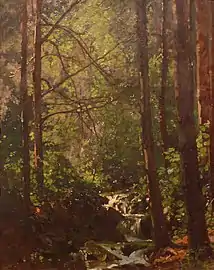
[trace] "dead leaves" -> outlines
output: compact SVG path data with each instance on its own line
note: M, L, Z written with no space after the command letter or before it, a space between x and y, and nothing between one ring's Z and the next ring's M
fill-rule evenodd
M158 265L163 264L170 263L178 261L182 261L186 255L186 253L187 251L183 249L178 249L176 250L172 248L166 248L162 250L155 254L155 258L153 262L153 265Z

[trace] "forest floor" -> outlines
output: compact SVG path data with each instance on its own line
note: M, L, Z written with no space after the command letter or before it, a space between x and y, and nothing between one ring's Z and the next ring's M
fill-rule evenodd
M68 265L67 261L62 262L56 266L52 264L35 261L33 264L31 260L32 252L35 248L37 244L33 235L26 237L25 232L21 231L13 224L7 224L7 229L2 230L0 227L0 270L7 270L11 269L24 270L43 270L41 269L50 270L70 269L73 270L84 270L84 266L80 264L75 265L73 262L69 265ZM187 253L188 251L186 247L181 249L167 248L157 253L152 254L152 266L148 268L143 267L139 268L124 268L130 270L138 269L139 270L153 270L204 270L214 270L214 259L207 262L195 262L193 266L189 266L188 258ZM176 241L177 244L186 245L187 248L187 238L188 237L184 237ZM210 230L209 235L211 243L214 245L214 230ZM22 259L20 262L20 257Z
M163 253L163 251L158 254L155 255L156 258L154 259L153 266L151 269L162 270L214 270L214 260L212 259L209 260L205 262L197 261L193 262L189 262L187 254L188 253L188 249L187 248L177 249L168 248ZM187 247L187 236L186 236L182 238L184 239L180 239L176 241L177 244L186 245ZM213 247L214 244L214 230L209 230L209 234L210 241Z
M196 262L190 265L189 261L188 263L187 249L177 249L167 248L154 255L152 266L148 268L142 267L132 268L134 267L128 268L121 268L127 270L186 270L214 270L214 260L203 262ZM59 264L57 267L53 267L52 265L44 263L39 263L33 264L29 262L25 262L14 264L14 260L11 258L16 257L14 251L14 254L8 253L8 258L5 257L4 264L0 264L0 269L3 270L15 269L20 270L32 270L30 269L39 270L58 270L62 269L81 270L85 269L79 265L65 267ZM19 246L15 243L16 239L12 239L14 240L14 247L16 247L17 254L22 253L28 249L29 247L27 243ZM3 247L4 243L0 241L0 259L3 253L6 255L7 251L7 247ZM187 237L185 237L177 241L177 243L187 245ZM211 242L214 244L214 231L209 232ZM2 253L3 249L5 251ZM96 268L98 270L101 268Z

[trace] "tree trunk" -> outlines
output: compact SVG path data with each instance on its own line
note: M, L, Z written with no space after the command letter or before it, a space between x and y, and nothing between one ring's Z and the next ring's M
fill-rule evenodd
M25 0L23 4L22 16L21 29L22 40L21 45L21 74L20 89L22 105L22 140L23 148L22 146L23 154L23 168L24 190L24 196L25 202L27 207L29 207L30 199L30 165L29 142L29 99L27 85L27 60L28 46L27 25L28 19L27 4L27 0Z
M153 38L155 39L153 44L152 44L154 52L158 52L162 42L162 23L160 19L162 15L162 0L157 0L155 1L151 1L151 7L153 11L152 19L152 23L154 28L154 36Z
M147 15L146 11L147 1L143 1L139 0L137 3L137 17L139 48L139 59L140 63L139 68L141 87L141 108L142 130L142 143L144 151L145 159L145 163L148 173L148 178L149 188L151 203L151 210L153 222L154 232L154 241L157 248L165 247L170 244L170 241L168 233L161 200L161 194L158 181L157 180L156 168L152 127L151 109L150 98L149 80L148 69L148 43L147 20Z
M205 124L210 120L211 106L211 100L210 77L210 65L209 60L210 62L209 55L209 36L210 22L208 14L209 14L209 7L208 0L196 0L197 8L197 41L198 45L197 52L198 72L197 70L198 92L199 97L200 115L200 120L201 124Z
M212 97L211 101L212 103L211 110L211 114L210 133L210 161L211 179L210 185L212 204L212 212L214 212L214 2L212 1L210 1L211 12L212 24L212 42L211 51L212 55L211 64L211 83Z
M198 114L197 116L198 110L197 90L197 75L196 77L197 71L196 72L197 64L197 60L196 45L197 41L196 34L196 5L195 0L189 0L189 18L190 18L189 22L190 26L189 25L190 36L189 43L190 41L191 52L189 55L190 68L191 78L191 86L193 90L194 88L194 105L193 112L196 112L196 114L194 114L195 118L195 123L198 123Z
M194 95L195 91L192 78L193 74L191 66L192 64L190 55L195 52L190 41L190 34L191 36L188 20L188 12L186 12L189 8L186 0L176 0L177 24L177 68L178 92L178 100L179 132L180 148L183 172L184 188L188 220L188 229L189 247L196 252L203 249L205 253L210 254L211 248L210 250L208 235L205 218L205 213L204 200L201 189L198 165L196 138L196 130L194 118Z
M34 75L34 97L35 123L35 142L34 146L35 156L35 167L36 179L38 186L40 192L42 192L44 182L43 165L43 153L42 134L41 111L41 103L42 99L41 92L41 48L42 44L41 29L41 16L42 2L41 0L37 0L36 3L36 22L35 45L35 52Z
M211 78L210 74L211 68L211 58L210 51L211 21L209 2L209 0L196 0L197 13L197 64L198 62L197 68L198 96L199 100L198 104L199 112L199 124L203 125L211 120L211 113L212 109L211 104ZM202 140L203 146L206 152L201 156L200 163L201 168L205 168L205 166L209 163L210 159L210 147L206 144L208 140ZM205 179L207 176L207 172L203 171L203 178ZM209 134L209 129L205 131ZM209 135L212 136L212 134Z
M160 128L163 146L163 150L164 156L168 148L168 134L167 130L166 113L165 101L167 85L168 69L169 59L167 41L167 25L168 5L168 0L163 0L163 13L162 34L162 59L161 80L161 92L159 101L160 113ZM165 166L167 170L167 163L165 158Z

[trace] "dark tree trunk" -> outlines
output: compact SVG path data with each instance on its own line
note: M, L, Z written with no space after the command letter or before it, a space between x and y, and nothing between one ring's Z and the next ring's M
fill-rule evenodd
M35 45L35 52L34 75L34 99L35 126L35 143L34 147L35 155L35 166L36 178L38 186L40 192L42 191L44 182L43 165L43 153L42 134L41 103L42 99L41 92L41 48L42 44L41 29L41 16L42 2L41 0L37 0L36 3L36 22Z
M209 47L210 22L209 13L209 7L208 0L196 0L197 12L197 41L198 45L197 52L197 60L198 64L197 79L198 83L200 112L199 111L200 122L203 124L207 123L210 119L211 107L211 100L210 77L210 70Z
M27 4L27 0L25 0L23 4L22 14L21 31L22 36L21 51L21 75L20 88L22 104L22 140L23 148L22 146L23 152L23 169L24 189L24 196L26 205L28 208L30 201L30 165L29 142L29 98L27 86L27 60L28 46L27 25L28 19Z
M210 36L211 28L210 30L211 23L209 3L209 0L196 0L196 6L197 10L196 14L197 28L197 78L198 100L198 123L203 125L211 121L211 80L210 71L211 65L210 67L211 62L210 51ZM207 139L203 139L202 144L203 142L203 147L206 151L204 155L200 157L199 165L203 169L209 163L210 159L210 148L207 143ZM204 181L207 176L207 172L203 171L203 175ZM209 133L209 131L207 128L206 132Z
M198 109L197 90L197 75L196 77L197 72L196 67L197 69L197 61L196 44L197 40L196 35L196 5L195 0L189 0L189 25L190 36L189 43L190 41L191 52L189 55L190 68L191 78L191 86L193 90L194 88L194 107L193 112L197 112L198 114ZM198 116L196 114L195 117L196 121L198 120Z
M210 133L210 160L211 178L210 185L212 204L212 212L214 212L214 2L212 1L210 1L211 12L212 24L212 40L211 53L212 57L211 62L211 75L212 73L211 79L211 83L212 97L211 101L212 103L211 110L211 114Z
M139 44L139 60L140 64L139 71L140 75L141 91L141 105L142 127L142 143L144 151L145 159L145 163L148 173L148 178L149 188L151 203L151 210L153 222L154 232L154 241L157 248L165 247L169 245L170 241L167 229L165 217L164 217L160 191L159 184L157 179L155 158L153 137L152 130L151 105L150 100L149 78L148 71L148 43L147 20L147 15L146 11L147 1L137 1L138 34Z
M168 53L167 38L167 25L168 5L169 4L168 0L163 0L163 12L162 33L162 59L161 80L161 92L159 101L160 113L160 128L162 140L163 146L162 144L164 158L165 156L165 152L167 151L168 147L168 135L167 128L166 111L165 102L167 85L168 71L169 57ZM167 161L165 158L165 167L167 170Z
M188 229L189 247L196 252L203 249L209 255L211 250L210 248L205 218L205 214L204 199L202 193L199 174L197 154L196 137L196 130L194 118L194 96L196 92L192 83L193 82L192 77L191 59L190 55L194 52L194 50L190 41L189 19L188 12L189 9L187 0L176 0L177 24L177 70L178 92L177 103L178 101L179 129L180 148L183 172L184 188L188 220Z

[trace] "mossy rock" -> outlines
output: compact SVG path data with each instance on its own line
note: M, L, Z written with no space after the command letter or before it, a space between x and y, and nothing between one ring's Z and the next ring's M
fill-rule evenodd
M139 241L126 243L124 245L121 249L125 256L128 256L133 252L137 250L143 249L145 250L145 254L151 253L155 248L154 243L153 245L152 241L148 240L141 240L143 241Z
M113 243L104 243L106 244L97 243L94 241L92 240L85 243L84 250L90 257L94 257L99 261L103 262L104 261L112 261L116 259L116 257L105 249L103 246L104 245L111 247L113 247L116 245Z

